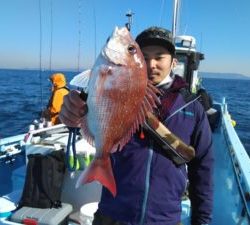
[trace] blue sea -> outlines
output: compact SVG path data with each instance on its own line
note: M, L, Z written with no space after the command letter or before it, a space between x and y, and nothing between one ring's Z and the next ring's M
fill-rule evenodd
M48 79L53 71L45 71L41 72L36 70L14 70L0 69L0 139L2 138L27 132L30 123L40 117L41 110L46 107L50 94L50 82ZM211 79L203 78L203 85L212 96L215 101L221 102L223 97L225 97L228 104L228 109L232 117L237 123L235 128L243 144L249 153L250 151L250 124L248 120L250 119L250 80ZM71 72L63 71L68 81L70 81L77 72Z

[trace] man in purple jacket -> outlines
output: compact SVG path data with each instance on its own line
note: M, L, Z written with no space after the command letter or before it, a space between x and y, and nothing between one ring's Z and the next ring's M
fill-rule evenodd
M156 114L164 125L187 144L192 146L195 150L195 157L187 164L177 165L169 158L164 155L161 147L150 134L146 132L145 138L141 139L138 134L135 134L124 148L124 150L111 154L112 165L117 187L117 195L115 199L107 189L103 186L101 199L99 206L94 218L93 225L176 225L181 224L181 200L189 182L188 191L192 206L192 212L191 225L204 225L210 223L212 215L213 191L213 184L212 180L213 168L212 139L211 132L207 117L202 106L199 101L195 101L182 109L181 108L187 103L180 91L188 87L182 78L172 73L175 62L174 58L175 54L175 48L171 32L162 28L156 27L152 27L145 30L137 36L136 40L140 47L144 55L146 61L148 73L148 78L164 93L161 97L161 106L158 107ZM72 91L65 99L63 108L61 112L61 119L66 125L73 126L79 126L80 120L85 112L84 107L85 103L81 99L76 91Z

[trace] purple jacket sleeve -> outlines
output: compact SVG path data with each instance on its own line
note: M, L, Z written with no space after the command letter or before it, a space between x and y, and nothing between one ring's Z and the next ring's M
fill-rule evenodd
M213 197L213 162L214 162L212 146L212 135L209 123L206 115L204 111L202 106L198 103L196 106L197 108L196 112L199 112L197 116L197 121L192 138L192 144L196 151L196 155L194 159L188 164L188 175L190 184L189 185L189 196L191 201L192 209L192 213L191 224L194 225L206 224L211 222L212 215Z

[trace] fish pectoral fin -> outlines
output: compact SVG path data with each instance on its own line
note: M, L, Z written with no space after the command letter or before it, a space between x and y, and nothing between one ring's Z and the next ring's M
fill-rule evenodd
M98 158L94 159L87 169L82 173L77 182L76 187L80 187L80 183L84 184L89 183L93 181L98 181L110 191L115 198L117 192L116 187L116 185L114 177L110 159L109 157L104 157L106 158Z
M86 91L85 92L86 92L88 85L90 74L91 76L91 70L89 69L87 70L86 70L75 76L73 78L70 82L70 85L82 88Z

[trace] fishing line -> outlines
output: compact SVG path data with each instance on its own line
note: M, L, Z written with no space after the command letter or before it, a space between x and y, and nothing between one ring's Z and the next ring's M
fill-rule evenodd
M50 39L50 50L49 65L49 69L51 73L52 65L52 52L53 44L52 46L53 40L53 0L51 0L50 5L51 9L50 14L51 12L50 17L50 24L51 28Z
M93 13L94 27L94 60L96 60L96 56L97 54L96 51L97 53L96 38L96 15L95 4L95 0L93 0Z
M82 25L81 17L81 13L82 7L81 0L79 0L78 3L78 52L77 61L78 59L77 64L77 70L79 73L80 69L80 65L81 49L81 23Z
M43 109L43 96L42 81L42 15L41 4L41 0L39 0L39 16L40 22L39 20L40 24L40 43L39 58L39 72L40 82L40 86L41 102L41 112Z
M159 25L162 26L163 14L163 9L165 6L165 0L162 0L161 5L160 14Z

